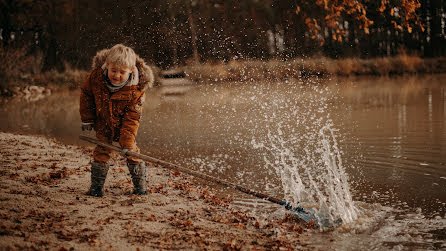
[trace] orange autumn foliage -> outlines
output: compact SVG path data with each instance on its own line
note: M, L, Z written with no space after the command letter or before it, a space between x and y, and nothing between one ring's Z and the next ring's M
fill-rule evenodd
M403 0L399 1L387 0L381 0L376 9L372 9L369 0L318 0L314 3L310 4L304 1L297 6L296 11L296 15L303 15L306 24L312 34L312 38L324 41L324 37L318 36L323 28L329 28L333 33L330 38L337 41L342 41L345 34L345 30L344 21L352 19L358 21L359 28L366 34L370 34L370 29L374 23L370 16L375 16L367 13L374 12L384 16L394 28L401 31L405 30L411 34L414 26L418 26L423 31L424 31L416 12L421 6L419 0ZM315 12L322 16L316 18Z

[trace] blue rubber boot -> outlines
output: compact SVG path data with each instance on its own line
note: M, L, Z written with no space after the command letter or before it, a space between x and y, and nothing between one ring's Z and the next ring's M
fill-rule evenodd
M134 190L133 194L140 195L145 195L147 194L147 190L146 177L147 177L146 170L146 165L144 161L143 161L138 164L128 164L128 168L131 175L132 181L134 186Z
M91 185L90 190L87 195L89 195L97 197L102 197L104 194L104 186L107 174L109 169L109 165L106 163L101 163L93 161L92 163L91 161Z

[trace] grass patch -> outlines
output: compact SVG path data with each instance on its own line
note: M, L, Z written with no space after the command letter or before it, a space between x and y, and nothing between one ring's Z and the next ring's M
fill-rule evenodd
M255 60L231 61L227 63L209 63L190 65L184 67L187 76L192 80L205 82L234 81L280 80L291 78L298 78L308 76L323 76L327 75L336 76L363 76L361 75L382 76L434 73L446 73L446 58L442 58L424 59L417 56L413 56L402 54L394 57L387 57L371 59L350 58L340 59L332 59L323 57L313 58L298 58L284 61L280 60L275 60L265 61Z

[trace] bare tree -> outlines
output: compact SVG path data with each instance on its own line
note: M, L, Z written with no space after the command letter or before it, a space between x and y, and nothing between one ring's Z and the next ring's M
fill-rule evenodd
M191 34L191 40L193 51L193 59L195 63L199 63L200 60L199 57L197 46L197 39L196 30L192 13L191 6L191 0L185 0L185 3L188 17L188 21Z

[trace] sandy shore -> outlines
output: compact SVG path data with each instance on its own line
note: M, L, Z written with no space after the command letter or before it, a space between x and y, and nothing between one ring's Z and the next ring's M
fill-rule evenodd
M39 136L18 135L0 132L0 174L2 181L0 185L0 250L74 250L157 250L161 249L188 250L192 249L227 250L293 250L305 247L298 235L306 230L297 222L286 217L279 219L259 220L254 215L234 209L226 199L220 198L207 188L199 184L194 184L191 177L158 167L148 168L149 192L147 196L136 196L131 194L133 187L123 159L117 156L115 163L111 168L105 185L106 195L102 198L86 196L90 183L89 174L89 164L92 148L63 145L54 140Z

